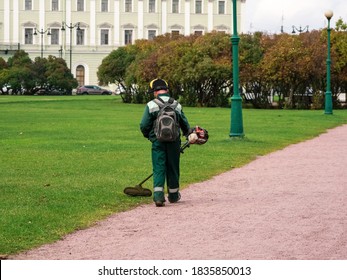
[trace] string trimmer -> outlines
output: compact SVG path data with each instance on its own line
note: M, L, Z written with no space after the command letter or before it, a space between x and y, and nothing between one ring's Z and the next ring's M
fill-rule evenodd
M124 189L124 193L130 196L150 196L152 195L152 191L150 189L144 188L143 189L142 184L146 182L148 180L153 176L153 173L151 174L137 185L133 187L127 187ZM181 146L180 151L182 153L184 152L185 148L189 147L190 145L189 141L186 142L186 143Z

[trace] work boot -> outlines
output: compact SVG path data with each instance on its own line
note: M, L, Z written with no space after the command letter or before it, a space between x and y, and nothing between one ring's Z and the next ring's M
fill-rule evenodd
M169 193L168 198L168 199L170 203L174 203L178 202L181 198L180 192L176 192L174 193Z
M165 200L166 202L165 198L164 193L163 191L155 191L153 195L153 201L154 201L156 206L159 207L161 207L165 205Z

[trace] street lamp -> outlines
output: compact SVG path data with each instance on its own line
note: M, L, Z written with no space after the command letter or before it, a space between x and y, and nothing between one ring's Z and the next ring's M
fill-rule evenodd
M327 50L327 58L326 62L327 70L327 81L325 97L325 114L333 114L332 96L331 87L331 79L330 75L331 67L330 46L330 35L331 31L330 26L330 21L333 16L333 11L329 10L325 12L325 15L328 20L328 26L327 30L328 40L327 45L328 43Z
M70 25L68 25L64 22L62 22L62 26L61 30L64 31L65 31L65 27L66 27L70 29L70 71L72 71L72 30L77 27L77 30L81 30L80 27L80 22L78 22L75 24L70 23Z
M244 136L243 128L242 111L242 99L239 93L239 69L238 52L239 54L238 47L240 38L237 33L237 11L236 7L237 3L237 0L233 0L233 34L231 38L232 48L232 53L233 75L233 95L231 98L231 124L229 137L240 137Z
M298 28L293 25L292 28L292 34L295 34L296 32L296 31L300 33L304 32L306 32L304 31L309 32L309 26L307 25L306 27L302 28L301 26Z
M37 33L41 34L41 58L43 58L43 36L46 32L49 37L51 35L50 30L49 28L45 30L44 31L41 27L41 31L37 30L36 26L35 29L34 34L35 36L39 34Z

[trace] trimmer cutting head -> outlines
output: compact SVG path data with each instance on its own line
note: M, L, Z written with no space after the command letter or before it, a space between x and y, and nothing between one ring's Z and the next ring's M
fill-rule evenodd
M127 195L132 196L152 196L152 191L150 189L144 188L140 185L136 185L135 187L127 187L124 189L124 193Z

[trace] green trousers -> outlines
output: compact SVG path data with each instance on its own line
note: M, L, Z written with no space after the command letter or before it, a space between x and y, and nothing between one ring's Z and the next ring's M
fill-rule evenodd
M153 177L154 191L164 190L165 180L168 188L168 191L173 193L177 192L179 187L179 183L180 167L179 168L180 160L180 149L181 141L179 140L175 142L166 143L155 141L152 144L152 157L153 173Z

